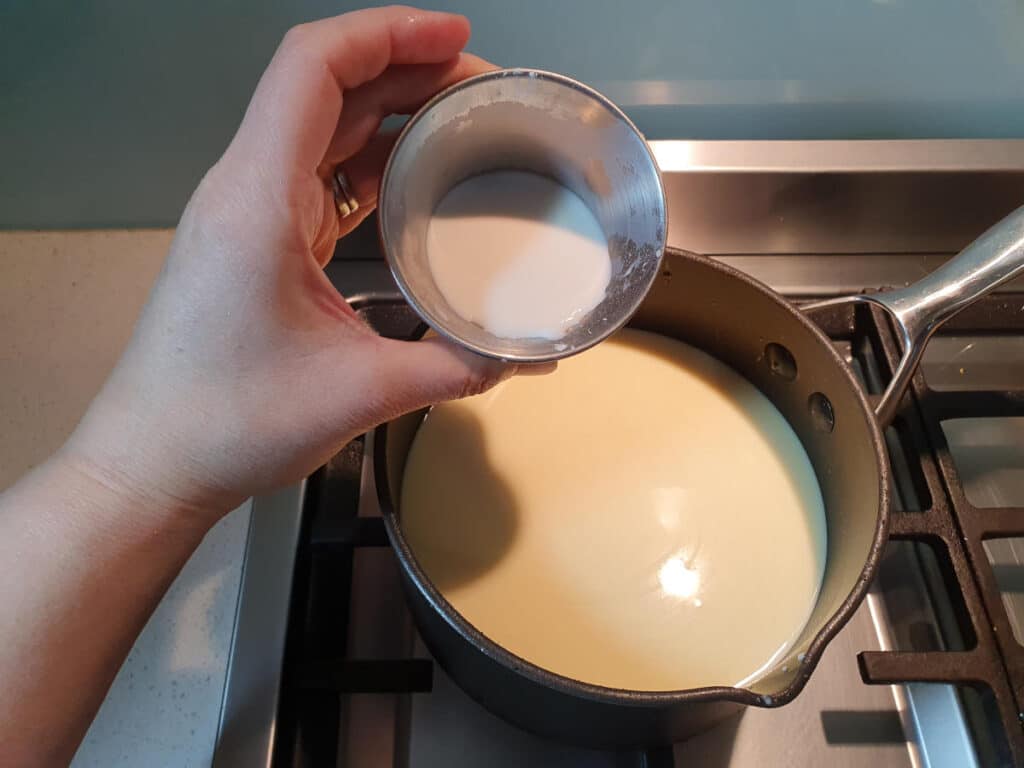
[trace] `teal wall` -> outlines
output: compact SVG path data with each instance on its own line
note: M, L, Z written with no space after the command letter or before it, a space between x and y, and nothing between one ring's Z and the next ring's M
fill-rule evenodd
M538 66L571 74L598 87L623 106L650 138L1024 137L1024 3L1009 0L539 0L426 0L426 6L462 11L475 22L471 49L501 64ZM197 180L229 140L258 77L283 32L291 25L363 4L320 0L181 0L161 3L138 0L0 0L0 228L172 225Z

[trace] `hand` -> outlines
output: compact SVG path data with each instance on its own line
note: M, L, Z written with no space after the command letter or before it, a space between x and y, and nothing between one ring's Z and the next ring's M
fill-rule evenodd
M379 179L392 140L376 133L387 114L411 112L444 86L492 67L461 51L469 36L469 23L460 16L395 7L360 11L294 28L286 35L257 88L239 130L220 161L209 171L185 209L164 267L123 358L62 453L64 458L105 485L131 495L143 509L186 510L211 522L247 497L308 475L344 443L376 424L430 403L480 392L515 371L435 340L411 343L381 339L364 326L322 272L338 240L374 208ZM328 179L342 161L361 205L358 213L339 220Z

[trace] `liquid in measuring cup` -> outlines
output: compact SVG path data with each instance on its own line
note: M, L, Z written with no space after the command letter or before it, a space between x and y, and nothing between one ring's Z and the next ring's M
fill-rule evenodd
M441 294L457 314L499 337L560 339L604 298L613 273L606 236L592 211L575 192L546 177L523 171L495 171L470 177L450 190L435 209L427 233L428 267Z

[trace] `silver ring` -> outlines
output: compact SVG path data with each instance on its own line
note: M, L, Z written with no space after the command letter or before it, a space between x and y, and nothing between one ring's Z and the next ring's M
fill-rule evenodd
M340 165L335 168L331 178L333 195L338 213L340 218L344 218L356 212L359 208L359 203L352 191L351 183Z

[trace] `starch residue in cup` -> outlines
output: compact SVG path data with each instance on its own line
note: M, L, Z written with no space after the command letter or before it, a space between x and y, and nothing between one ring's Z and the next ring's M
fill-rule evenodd
M603 299L612 274L606 237L594 214L576 194L554 181L537 174L517 171L497 171L470 177L449 191L434 211L426 236L429 268L441 293L457 314L502 338L536 337L555 340L561 338Z

